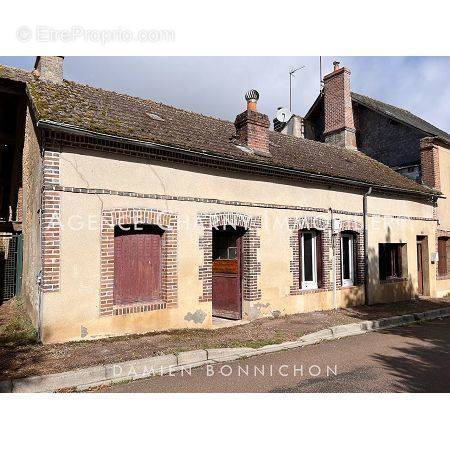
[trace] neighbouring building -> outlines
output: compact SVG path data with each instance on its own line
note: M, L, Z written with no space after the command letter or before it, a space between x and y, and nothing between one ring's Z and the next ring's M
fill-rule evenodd
M346 68L340 68L339 63L335 61L333 72L324 77L322 91L302 121L312 131L315 140L334 144L351 149L356 149L390 167L397 172L418 182L442 192L443 196L438 201L435 213L437 221L436 241L432 251L438 254L437 295L442 296L450 292L450 199L450 180L448 176L450 169L450 135L406 110L399 108L351 91L350 84L350 71Z
M359 151L269 130L269 117L257 110L258 93L250 90L246 95L247 105L233 123L174 108L168 105L63 80L63 57L39 57L33 73L0 66L0 105L3 118L17 113L14 104L24 105L11 134L15 144L8 148L9 160L23 161L1 180L10 205L22 205L21 232L23 239L23 272L20 292L44 342L57 342L179 328L211 328L213 316L231 319L252 319L340 307L411 299L419 294L436 296L436 266L433 255L437 225L436 206L440 193L439 186L431 187L416 183ZM342 138L332 138L333 144L354 143L348 122ZM14 229L15 217L4 218L5 226ZM8 100L11 91L14 98L13 106Z

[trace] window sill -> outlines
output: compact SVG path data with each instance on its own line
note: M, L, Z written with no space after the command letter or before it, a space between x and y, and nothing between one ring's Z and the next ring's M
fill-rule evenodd
M157 310L166 309L166 302L162 301L153 301L149 302L139 302L131 303L127 304L115 305L113 309L113 315L124 315L138 313L147 312Z
M317 293L325 292L330 290L331 289L323 288L310 288L306 289L301 289L298 291L298 295L303 295Z
M380 284L387 284L398 283L402 283L407 281L409 280L405 277L400 277L402 278L393 278L384 280L380 280Z

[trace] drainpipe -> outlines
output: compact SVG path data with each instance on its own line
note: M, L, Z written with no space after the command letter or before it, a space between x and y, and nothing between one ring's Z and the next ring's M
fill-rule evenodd
M331 235L332 257L332 261L333 281L333 309L337 310L337 291L336 260L336 248L335 241L334 222L333 209L330 207L329 209L331 217L330 219L331 221Z
M44 185L44 181L43 164L44 166L43 156L45 152L43 135L45 134L42 130L41 137L41 162L42 166L41 177L41 184L39 206L39 242L40 264L39 272L36 276L36 280L38 292L38 338L42 343L43 329L43 294L42 290L43 274L43 266L44 262L42 249L43 233L43 207Z
M368 238L367 215L367 209L368 211L367 200L368 196L370 196L372 192L372 187L370 187L368 191L363 195L363 216L364 238L364 291L365 295L364 304L369 305L370 304L369 299L369 270L368 249Z

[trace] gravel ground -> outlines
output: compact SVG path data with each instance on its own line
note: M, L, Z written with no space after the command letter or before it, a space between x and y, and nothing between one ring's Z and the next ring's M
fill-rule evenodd
M202 348L249 346L256 347L297 339L303 335L332 326L360 321L429 310L450 306L450 298L402 302L370 306L363 306L333 311L324 311L293 315L277 318L266 318L257 320L249 324L215 330L181 330L120 337L97 340L46 345L34 344L22 339L15 340L4 333L9 321L17 321L11 314L17 314L17 308L12 308L10 302L5 302L0 308L0 379L16 378L65 371L93 365L112 363L170 353Z

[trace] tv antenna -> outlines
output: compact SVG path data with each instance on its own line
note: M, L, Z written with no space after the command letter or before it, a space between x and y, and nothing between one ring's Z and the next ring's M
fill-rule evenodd
M306 67L305 65L302 66L294 69L290 69L289 72L289 108L291 112L292 110L292 78L297 71L302 69Z
M319 56L319 68L320 86L320 92L322 92L323 86L322 68L322 56Z

